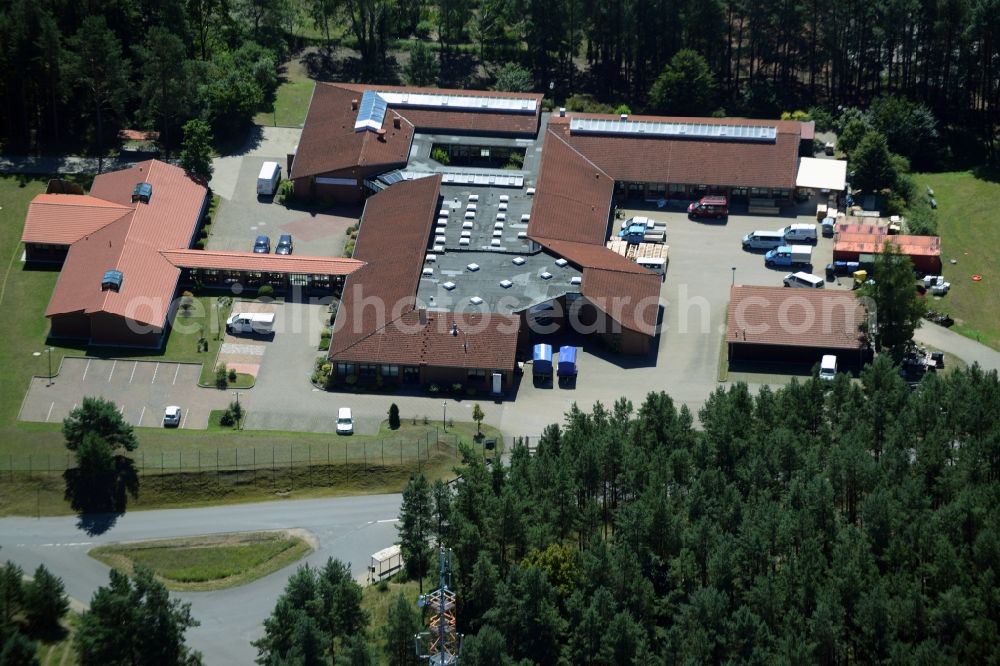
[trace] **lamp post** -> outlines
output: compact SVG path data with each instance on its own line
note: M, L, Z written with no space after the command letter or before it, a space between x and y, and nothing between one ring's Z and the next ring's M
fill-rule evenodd
M446 413L447 405L447 401L443 401L442 406L443 404L443 414L442 427L443 431L446 431L447 425Z
M732 268L731 266L732 276L732 280L731 285L735 286L735 276L736 268L734 265Z
M241 427L240 423L242 414L240 410L239 403L239 399L240 393L237 391L232 393L236 397L237 417L237 429L240 431Z
M46 386L51 386L53 383L52 379L51 356L51 352L54 350L50 347L44 350L47 354L47 365L48 369ZM42 352L33 352L32 355L36 357L41 356Z

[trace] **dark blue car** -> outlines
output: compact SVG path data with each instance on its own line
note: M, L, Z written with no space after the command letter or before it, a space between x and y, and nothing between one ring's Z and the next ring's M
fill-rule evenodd
M270 240L268 236L264 235L257 235L253 248L253 253L270 253Z

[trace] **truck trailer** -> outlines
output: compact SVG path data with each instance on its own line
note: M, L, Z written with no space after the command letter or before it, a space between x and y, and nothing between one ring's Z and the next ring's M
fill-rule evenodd
M577 348L573 346L562 346L559 350L557 372L560 384L572 383L576 379L577 373Z
M548 344L535 344L533 350L533 359L532 368L533 378L536 383L543 382L551 379L553 373L552 360L552 346Z

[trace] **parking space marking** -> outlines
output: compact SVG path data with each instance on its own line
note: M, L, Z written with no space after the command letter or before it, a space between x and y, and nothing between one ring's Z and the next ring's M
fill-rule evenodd
M46 418L46 422L49 422L54 406L54 401L50 403L50 407L47 414Z
M176 366L174 379L173 380L172 385L176 385L176 383L180 368L180 364L177 364Z
M143 405L137 425L141 426L142 424L142 420L146 409L146 405Z
M87 362L83 376L81 381L85 381L86 379L87 373L89 369L91 363L91 359L88 359Z
M154 371L153 377L151 383L155 383L155 382L159 367L159 362L157 362Z
M129 383L132 383L138 363L136 360L134 363L132 372L130 378Z
M185 427L186 422L189 411L190 410L185 410L184 413L180 427L182 428Z
M112 380L112 377L116 367L117 361L116 359L113 363L111 370L109 374L108 380L109 384Z

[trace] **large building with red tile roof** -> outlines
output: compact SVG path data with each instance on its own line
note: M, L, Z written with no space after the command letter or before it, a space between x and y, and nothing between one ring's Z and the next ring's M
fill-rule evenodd
M89 344L156 348L161 346L174 312L178 284L209 281L210 276L226 275L246 284L248 275L280 276L286 281L296 274L324 277L328 288L334 277L344 276L362 265L358 260L317 257L260 255L236 252L207 252L191 249L208 203L207 188L189 178L181 168L152 159L128 169L97 175L89 195L39 194L30 204L22 236L28 263L61 263L61 273L46 310L51 338L77 340Z
M730 363L759 361L818 364L823 355L836 355L839 367L858 368L871 356L863 329L868 314L854 292L834 290L790 289L782 287L736 285L731 288L726 335Z
M441 176L434 176L397 184L367 200L353 257L365 264L347 279L335 320L329 353L334 375L344 381L353 376L364 385L378 382L450 385L456 384L487 389L496 374L504 391L511 387L514 379L521 318L489 312L449 312L430 309L418 302L417 292L426 250L440 202Z

